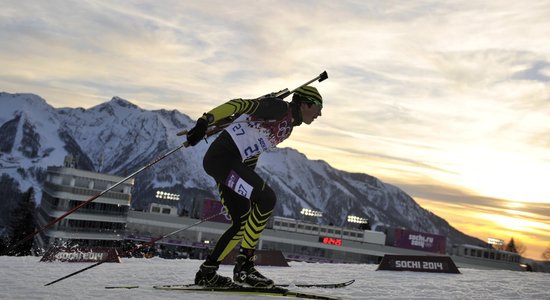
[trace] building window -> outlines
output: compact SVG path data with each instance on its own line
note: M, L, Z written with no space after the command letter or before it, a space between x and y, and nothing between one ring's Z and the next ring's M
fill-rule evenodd
M162 211L163 214L170 214L171 210L170 208L163 208Z
M80 177L76 177L75 180L75 187L88 188L90 180L86 178Z

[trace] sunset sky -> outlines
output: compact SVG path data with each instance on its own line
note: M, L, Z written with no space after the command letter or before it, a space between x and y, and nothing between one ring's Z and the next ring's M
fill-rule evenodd
M285 88L293 89L326 70L330 79L315 85L324 97L323 115L310 126L297 127L291 139L281 145L295 148L313 159L323 159L338 169L369 174L403 189L425 208L444 218L459 230L484 240L490 237L508 241L512 236L527 248L525 256L538 260L550 241L550 0L439 1L174 1L20 1L2 0L0 12L0 91L38 94L55 107L91 107L117 96L128 100L145 109L176 109L194 119L213 107L233 98L252 98Z

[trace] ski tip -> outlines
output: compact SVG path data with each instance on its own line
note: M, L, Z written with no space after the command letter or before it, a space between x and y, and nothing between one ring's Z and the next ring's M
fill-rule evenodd
M346 287L354 283L356 281L353 279L347 281L335 283L324 283L314 284L316 283L311 284L303 283L305 284L300 283L282 284L276 284L276 286L285 287L294 287L315 288L339 288Z

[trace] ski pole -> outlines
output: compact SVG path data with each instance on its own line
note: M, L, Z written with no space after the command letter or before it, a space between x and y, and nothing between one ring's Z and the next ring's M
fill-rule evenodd
M225 210L217 214L212 215L204 219L198 221L192 224L179 229L162 236L152 239L148 242L134 247L129 250L122 252L119 257L128 255L142 248L150 246L161 240L177 233L188 229L203 223L212 219L216 217L226 213ZM108 256L104 259L94 264L72 273L55 280L44 285L45 286L49 286L63 280L98 266L108 261Z
M85 201L71 209L66 212L60 216L54 219L42 227L36 230L21 240L12 245L6 250L4 254L6 254L13 250L18 246L26 242L32 238L36 235L42 232L76 211L89 203L102 196L111 190L148 168L162 160L180 149L189 146L187 141L182 144L174 149L170 151L139 169L125 178L106 189L97 195Z

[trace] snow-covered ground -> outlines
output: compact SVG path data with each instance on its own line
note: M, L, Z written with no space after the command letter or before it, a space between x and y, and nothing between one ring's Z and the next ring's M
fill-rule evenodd
M408 272L376 271L377 265L339 264L316 264L291 262L291 267L258 267L262 272L279 283L318 283L357 279L353 285L340 289L303 288L298 290L320 294L324 293L346 299L550 299L550 274L507 271L494 271L467 269L461 269L462 274L441 274ZM122 263L106 263L47 287L43 285L91 264L80 263L43 263L36 257L9 257L1 256L0 261L0 299L133 299L257 299L258 296L212 294L154 290L151 285L189 283L193 280L195 272L201 262L197 260L167 260L158 258L146 259L123 259ZM109 285L125 285L140 285L138 289L104 289ZM232 266L221 266L220 272L225 275L231 274Z

